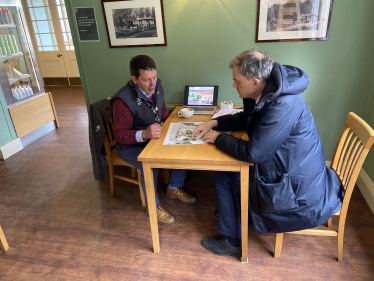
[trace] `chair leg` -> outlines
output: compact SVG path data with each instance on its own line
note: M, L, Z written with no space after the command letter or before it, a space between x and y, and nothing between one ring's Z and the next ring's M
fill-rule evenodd
M114 173L114 169L113 164L112 162L108 162L109 171L110 185L110 192L112 196L114 193L114 176L113 178Z
M132 178L135 178L137 174L137 170L136 172L137 169L133 167L131 168L132 172Z
M344 230L342 231L339 230L338 233L338 261L341 262L342 262L343 254L343 242L344 234Z
M10 248L9 247L4 234L0 225L0 248L2 251L6 251Z
M165 182L167 184L169 184L169 177L170 177L169 173L169 169L163 169L163 173Z
M282 247L283 237L283 233L276 233L275 249L274 252L274 258L279 258L280 256L281 251Z
M326 223L328 228L331 228L332 226L332 216Z
M146 207L145 200L145 198L143 190L141 184L141 174L140 170L137 170L138 176L139 187L141 199L142 205L144 207Z

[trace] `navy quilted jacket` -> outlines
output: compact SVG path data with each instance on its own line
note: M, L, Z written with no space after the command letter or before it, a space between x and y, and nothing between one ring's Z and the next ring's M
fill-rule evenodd
M217 147L235 158L255 164L250 170L249 198L251 215L258 234L285 232L315 227L325 222L341 208L342 194L339 180L333 171L326 167L324 154L319 134L312 115L306 103L301 94L309 85L308 75L303 71L295 67L274 63L271 78L267 83L258 104L252 99L243 99L244 111L238 114L219 117L217 130L246 130L249 137L248 141L243 140L227 134L220 134L214 143Z

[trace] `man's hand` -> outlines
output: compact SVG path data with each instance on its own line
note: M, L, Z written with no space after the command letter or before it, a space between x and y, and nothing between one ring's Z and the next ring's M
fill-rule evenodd
M161 134L161 128L160 124L156 123L152 123L146 130L143 130L142 135L143 139L147 139L160 138Z
M214 143L216 139L219 134L218 132L211 130L203 136L202 140L205 142L210 143Z
M212 128L217 126L218 124L219 123L215 120L211 120L211 121L206 122L199 125L197 127L193 132L191 138L194 138L194 136L197 136L197 138L201 138L212 129Z

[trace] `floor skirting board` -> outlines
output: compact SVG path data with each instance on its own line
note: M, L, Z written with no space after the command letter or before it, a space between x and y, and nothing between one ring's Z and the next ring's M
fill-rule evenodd
M374 184L373 182L367 174L364 169L361 169L361 170L356 183L369 206L372 212L374 213Z

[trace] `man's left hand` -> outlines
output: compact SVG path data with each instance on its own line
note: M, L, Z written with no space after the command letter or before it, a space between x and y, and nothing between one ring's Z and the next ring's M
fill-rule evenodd
M219 133L213 130L211 130L205 134L202 139L205 142L210 143L214 143L216 139L219 134Z

